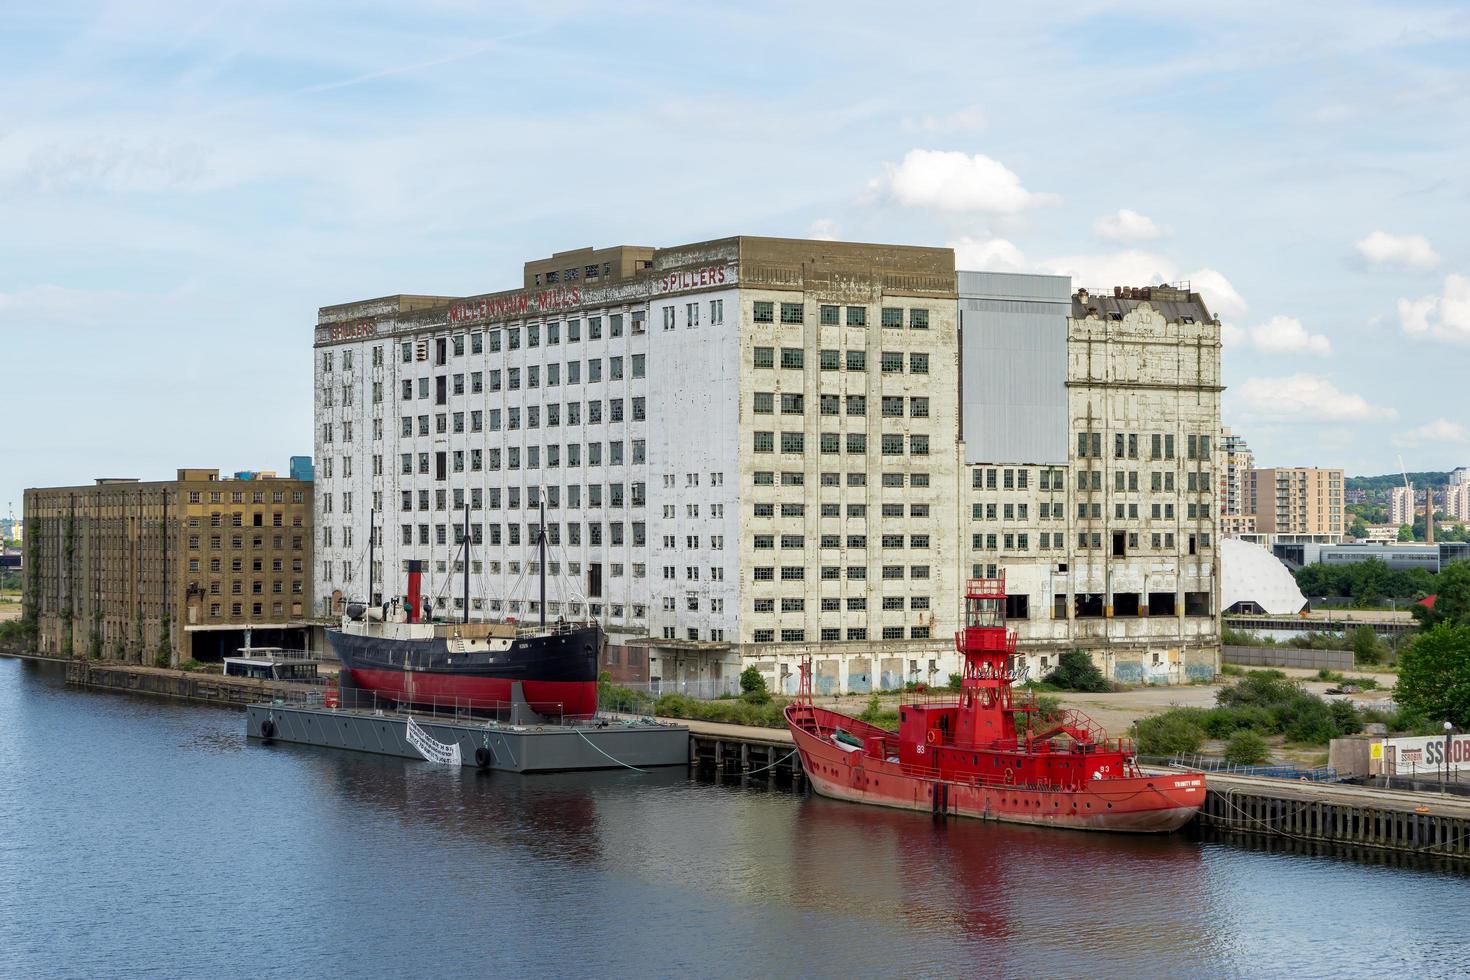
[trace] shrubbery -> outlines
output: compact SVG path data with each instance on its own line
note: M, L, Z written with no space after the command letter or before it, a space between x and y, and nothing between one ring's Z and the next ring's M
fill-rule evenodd
M1349 701L1331 702L1303 690L1301 685L1275 670L1252 671L1236 683L1219 691L1214 709L1177 708L1135 723L1135 734L1140 752L1151 756L1195 753L1206 738L1230 741L1240 732L1251 732L1258 737L1281 735L1292 741L1317 745L1362 730L1363 717Z
M1224 757L1227 762L1236 765L1254 765L1266 762L1269 757L1265 740L1257 732L1247 729L1242 729L1235 732L1230 738L1225 748Z
M1105 678L1088 653L1080 650L1068 650L1060 655L1057 666L1044 679L1046 684L1058 690L1099 693L1111 691L1113 687Z

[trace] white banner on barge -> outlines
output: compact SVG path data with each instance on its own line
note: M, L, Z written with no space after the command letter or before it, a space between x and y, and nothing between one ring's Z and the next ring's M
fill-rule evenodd
M1444 735L1378 739L1370 746L1371 771L1384 775L1409 775L1439 772L1470 772L1470 734L1455 733L1447 739Z

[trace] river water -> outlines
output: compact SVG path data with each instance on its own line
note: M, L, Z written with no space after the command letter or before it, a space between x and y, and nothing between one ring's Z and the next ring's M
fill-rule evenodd
M340 751L246 742L240 712L66 688L54 667L0 658L0 977L524 976L1006 976L1355 975L1446 976L1470 972L1469 875L1434 867L1388 867L1335 857L1277 853L1180 836L1135 838L957 822L935 826L928 817L690 779L682 772L517 777L476 773Z

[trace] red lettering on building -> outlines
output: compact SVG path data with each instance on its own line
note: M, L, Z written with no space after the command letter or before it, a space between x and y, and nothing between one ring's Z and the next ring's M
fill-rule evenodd
M665 293L695 288L723 285L729 280L726 266L709 266L696 269L679 271L666 274L657 281L657 293Z
M354 323L329 327L328 335L329 340L334 342L375 336L377 331L376 324L368 321Z

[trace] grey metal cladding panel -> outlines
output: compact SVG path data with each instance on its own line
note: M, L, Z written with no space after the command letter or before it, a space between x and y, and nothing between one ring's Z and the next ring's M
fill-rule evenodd
M957 271L958 292L961 297L978 296L993 298L1017 298L1069 302L1071 298L1071 279L1067 276L972 271Z
M1066 381L1067 322L1064 314L976 313L962 310L963 346L963 419L966 462L1066 463L1068 432Z

